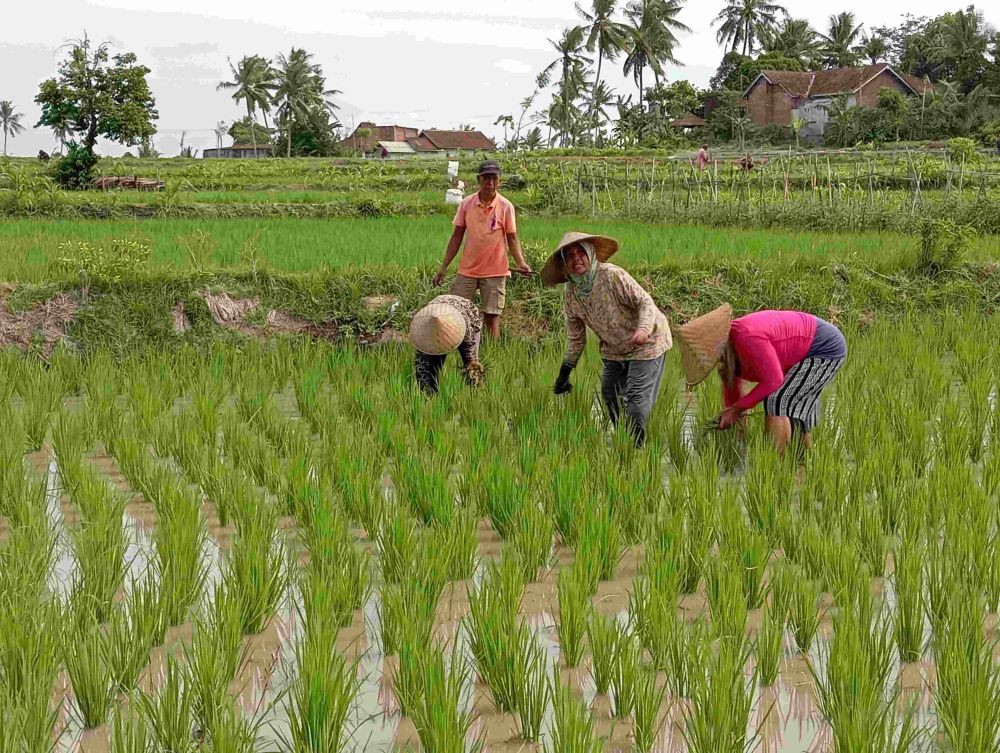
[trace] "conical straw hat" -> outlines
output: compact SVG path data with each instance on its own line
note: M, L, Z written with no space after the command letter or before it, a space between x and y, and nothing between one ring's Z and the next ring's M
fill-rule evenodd
M411 342L417 350L430 355L442 355L455 349L464 340L466 333L466 321L458 309L453 306L442 303L431 303L416 313L411 321L409 333Z
M730 304L724 304L718 308L673 330L680 350L683 371L688 385L693 386L704 380L716 366L721 357L729 336L732 310Z
M554 286L566 282L568 278L564 266L561 254L562 250L573 243L588 240L595 244L595 255L598 261L602 262L606 261L618 251L619 247L618 241L610 237L579 232L568 232L563 237L559 244L543 267L540 274L543 282L546 286Z

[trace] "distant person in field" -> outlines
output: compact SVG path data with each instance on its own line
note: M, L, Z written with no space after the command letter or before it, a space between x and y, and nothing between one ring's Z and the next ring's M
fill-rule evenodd
M708 144L703 144L697 153L693 163L699 171L704 171L709 161Z
M836 326L812 314L795 311L761 311L731 320L731 307L727 304L678 328L676 332L687 382L690 387L700 382L716 367L720 373L725 408L716 421L719 429L729 429L748 411L763 402L765 427L778 450L783 452L797 431L805 448L811 447L811 433L820 418L820 396L842 367L847 355L846 339ZM744 394L744 382L753 382L757 385Z
M514 271L526 276L531 274L532 270L524 258L518 237L514 206L498 192L501 173L499 165L493 159L481 163L478 172L478 191L463 200L458 208L453 222L454 228L440 268L432 280L435 286L441 284L450 264L465 242L456 277L450 290L452 294L475 301L478 290L487 331L494 337L500 336L500 316L504 308L506 280L510 273L507 255L509 250L515 261Z
M657 398L664 368L665 354L672 344L670 331L665 315L658 309L651 296L623 269L606 261L618 250L618 242L610 237L574 232L565 235L541 272L542 282L548 286L566 283L564 306L568 346L554 388L556 395L571 392L570 376L585 348L587 327L598 335L603 363L601 393L612 424L617 424L623 407L636 447L645 443L648 422Z
M466 382L471 386L479 386L483 380L483 369L479 359L479 349L483 323L482 315L477 307L467 299L459 296L447 294L436 297L414 315L410 327L410 339L415 348L415 378L420 389L428 394L437 394L440 374L448 353L457 349L460 357Z

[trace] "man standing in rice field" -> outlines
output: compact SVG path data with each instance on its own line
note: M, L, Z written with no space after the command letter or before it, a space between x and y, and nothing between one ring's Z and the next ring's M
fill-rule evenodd
M572 388L569 378L585 348L587 326L599 337L603 368L601 392L611 423L617 424L623 407L635 445L642 446L645 441L648 421L657 398L664 369L665 353L673 345L667 318L657 307L651 296L623 269L606 261L618 250L618 242L614 238L575 232L566 234L541 271L544 285L567 284L564 301L567 347L554 390L556 394L568 393Z
M531 274L532 270L525 260L517 234L514 205L498 192L501 172L499 165L493 159L481 163L478 172L478 191L461 202L453 222L454 228L440 268L433 279L434 286L441 285L450 264L465 242L457 273L450 293L474 301L478 290L487 333L494 337L500 336L500 316L504 308L506 280L510 273L507 255L509 250L515 261L514 271L526 276Z

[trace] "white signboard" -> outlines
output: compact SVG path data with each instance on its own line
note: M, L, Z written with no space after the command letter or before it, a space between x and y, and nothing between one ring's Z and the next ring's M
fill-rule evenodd
M458 176L459 162L457 161L448 161L448 176L449 180L453 180Z

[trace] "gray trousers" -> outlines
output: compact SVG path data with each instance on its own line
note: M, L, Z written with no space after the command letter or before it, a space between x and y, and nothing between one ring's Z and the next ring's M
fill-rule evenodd
M654 359L629 361L617 361L605 360L601 386L602 396L612 423L617 424L623 405L629 424L629 429L637 446L641 446L645 443L647 425L658 395L665 364L665 354Z

